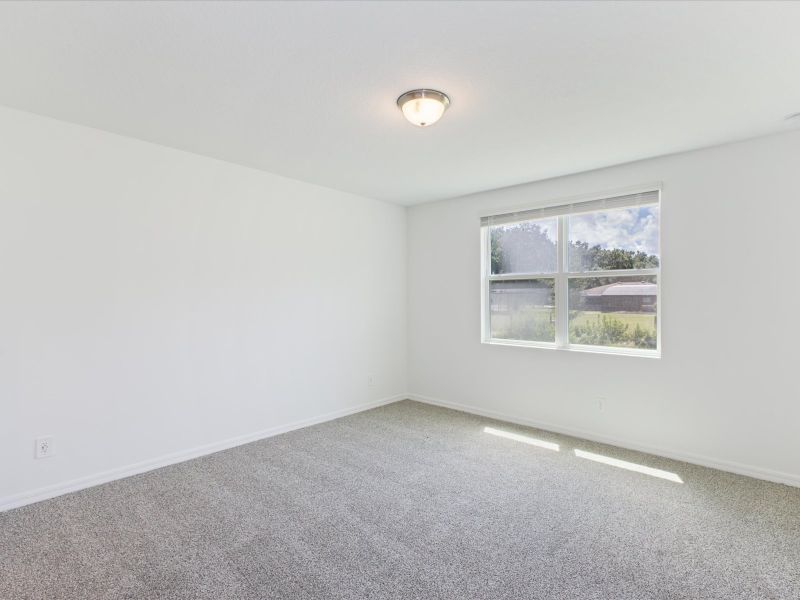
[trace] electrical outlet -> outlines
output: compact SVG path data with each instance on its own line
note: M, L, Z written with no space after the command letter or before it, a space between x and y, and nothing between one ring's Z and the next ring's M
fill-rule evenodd
M373 387L374 385L374 376L372 375L368 375L367 380L368 387Z
M50 457L54 454L54 444L52 436L46 436L35 439L35 458L38 459Z
M599 411L602 412L605 410L606 400L605 398L601 397L597 399L597 406Z

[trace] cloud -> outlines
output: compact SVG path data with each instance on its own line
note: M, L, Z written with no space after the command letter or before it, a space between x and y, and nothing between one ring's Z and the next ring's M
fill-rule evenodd
M583 241L592 246L598 245L605 249L617 248L644 252L648 254L659 255L659 207L643 207L640 208L619 209L573 216L569 217L569 233L570 241Z
M554 217L550 219L544 219L536 222L538 226L539 226L543 233L545 233L549 239L553 241L554 243L557 238L558 222Z

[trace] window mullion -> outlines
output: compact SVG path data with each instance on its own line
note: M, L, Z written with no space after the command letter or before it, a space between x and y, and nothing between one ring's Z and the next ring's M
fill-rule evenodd
M628 276L632 277L639 276L657 276L659 273L659 268L649 268L645 269L625 269L606 271L594 271L570 272L566 273L567 277L572 278L616 277L624 277Z
M487 277L488 281L505 281L528 280L551 279L555 277L557 273L550 272L548 273L533 274L529 273L518 273L502 274L490 275Z
M490 301L489 276L491 273L491 259L490 234L488 228L482 226L481 231L481 310L482 314L481 321L481 340L486 341L491 338L490 313Z
M563 215L558 217L557 254L557 272L555 282L555 308L556 322L555 341L557 346L564 347L568 345L568 280L566 273L568 268L567 257L567 217Z

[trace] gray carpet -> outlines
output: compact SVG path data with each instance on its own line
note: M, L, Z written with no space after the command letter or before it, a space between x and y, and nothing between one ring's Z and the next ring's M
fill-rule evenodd
M800 599L800 489L765 482L406 401L0 514L0 599L122 599L499 599L784 599ZM575 457L575 448L677 473L683 484ZM484 433L485 426L561 444L559 452Z

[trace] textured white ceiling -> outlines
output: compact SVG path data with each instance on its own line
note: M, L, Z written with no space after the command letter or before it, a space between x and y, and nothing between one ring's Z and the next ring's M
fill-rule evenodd
M371 197L412 204L780 131L783 117L800 109L800 3L559 2L551 3L498 2L148 3L6 3L0 3L0 104L79 123ZM407 124L393 102L400 93L419 86L441 89L452 97L452 107L439 124L423 130Z

